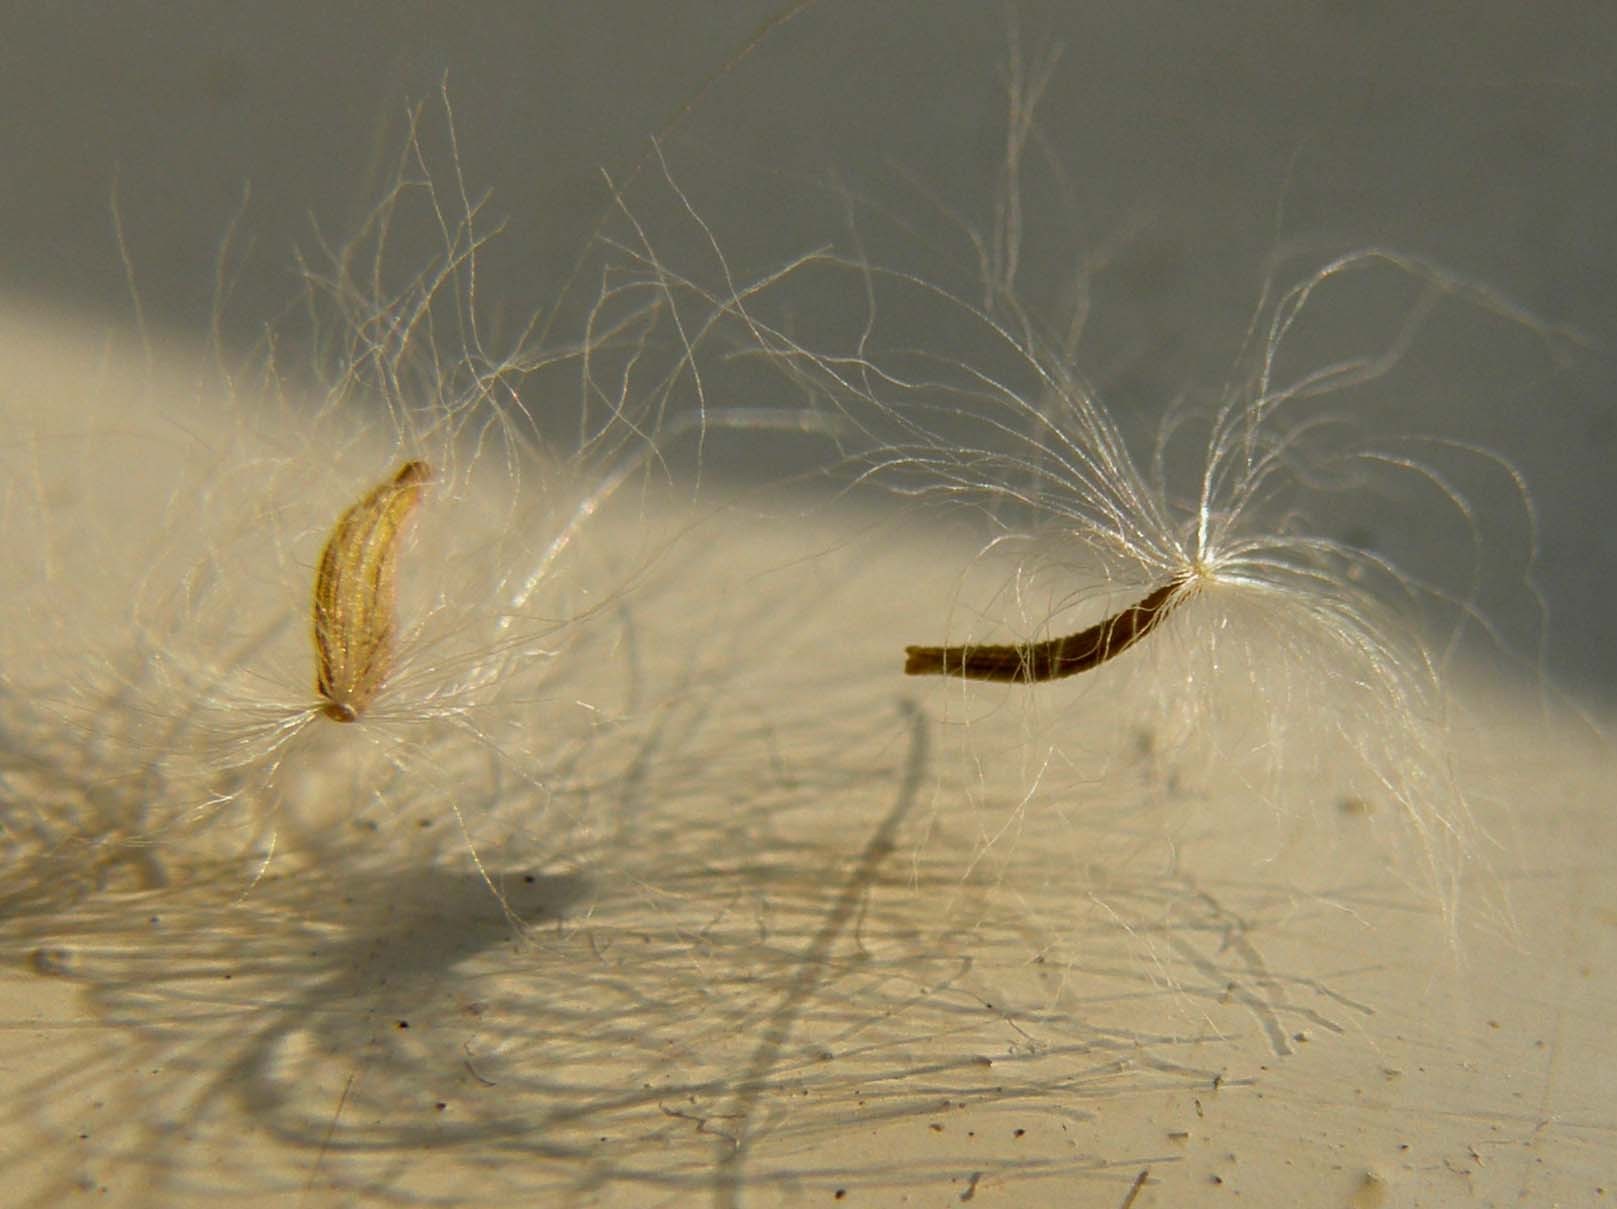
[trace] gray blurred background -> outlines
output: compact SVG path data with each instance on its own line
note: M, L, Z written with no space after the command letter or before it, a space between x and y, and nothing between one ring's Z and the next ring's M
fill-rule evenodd
M821 0L769 31L731 72L714 74L787 6L778 2L613 0L585 3L56 3L5 4L0 21L0 288L15 302L126 325L133 312L112 222L114 194L147 325L155 332L207 336L227 230L225 344L246 349L299 295L291 251L351 232L394 167L408 106L449 86L466 181L510 221L480 283L487 306L526 312L552 297L610 200L602 174L629 181L657 133L675 174L741 269L754 272L847 232L837 189L870 206L870 255L916 265L914 248L953 249L924 267L958 290L970 286L959 234L927 194L986 226L1004 137L1006 39L1014 22L1029 60L1057 41L1065 48L1041 110L1043 189L1030 190L1025 293L1035 308L1056 306L1080 259L1095 264L1083 367L1137 430L1177 398L1224 382L1265 279L1283 262L1292 277L1347 247L1389 245L1495 288L1562 335L1547 338L1464 308L1433 318L1391 395L1366 404L1365 421L1472 441L1508 456L1530 483L1540 522L1539 576L1549 601L1548 666L1559 682L1605 699L1617 688L1612 608L1617 435L1617 6L1561 3L1421 6L1377 2L1000 4ZM1531 594L1521 589L1526 533L1504 483L1478 479L1483 533L1499 545L1501 585L1481 600L1531 662L1537 643ZM1325 518L1336 534L1421 563L1430 553L1404 535L1421 528L1389 497L1356 518ZM1336 311L1336 323L1373 325L1373 300ZM641 175L651 213L673 208ZM908 225L904 250L888 250L883 232Z

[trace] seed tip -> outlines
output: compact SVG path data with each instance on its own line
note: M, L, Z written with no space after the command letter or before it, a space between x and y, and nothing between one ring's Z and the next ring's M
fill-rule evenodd
M943 649L934 647L908 646L906 650L906 661L904 671L906 675L929 675L938 674L943 671Z

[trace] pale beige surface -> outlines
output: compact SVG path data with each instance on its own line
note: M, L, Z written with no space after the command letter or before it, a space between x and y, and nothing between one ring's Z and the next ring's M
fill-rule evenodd
M1612 231L1611 8L1483 5L1468 13L1131 5L809 4L729 74L714 75L783 4L297 5L271 6L37 6L1 38L3 286L26 297L0 315L0 1049L0 1204L281 1205L1599 1205L1617 1200L1612 950L1617 916L1611 749L1515 671L1473 669L1451 750L1483 829L1455 915L1441 915L1399 818L1331 744L1341 724L1418 752L1399 725L1335 706L1340 668L1298 681L1286 744L1263 753L1260 701L1219 679L1176 702L1171 675L1193 629L1171 629L1094 676L1032 692L905 681L902 645L1039 623L1039 599L1018 616L1000 564L963 580L984 535L961 517L833 508L807 495L620 495L553 564L513 633L486 606L531 568L602 468L531 463L514 492L497 458L447 465L404 560L402 616L421 628L371 720L274 738L313 696L307 601L319 548L339 512L407 455L370 414L314 424L307 382L233 399L211 357L47 317L53 303L215 335L235 357L287 308L292 243L316 266L389 186L404 111L449 81L458 134L427 104L424 175L513 221L477 274L491 345L558 288L619 184L661 254L711 290L724 278L670 187L685 189L742 280L825 246L975 299L1003 272L1037 323L1085 322L1067 360L1100 388L1139 452L1166 407L1226 383L1259 291L1367 240L1424 255L1525 309L1514 326L1442 310L1385 387L1323 408L1376 440L1424 433L1501 451L1527 478L1540 522L1550 664L1589 695L1611 697ZM1523 503L1501 476L1454 480L1478 512L1431 516L1405 483L1319 504L1318 532L1461 586L1468 557L1486 555L1482 611L1524 650L1536 643ZM1323 304L1303 368L1376 352L1432 282L1421 276ZM768 317L828 349L850 347L869 318L856 271L850 289L802 273ZM1033 74L1063 45L1025 158L1026 194L1003 193L1013 26ZM992 368L991 349L902 306L881 309L889 343ZM751 481L822 461L820 445L730 446ZM315 324L330 353L393 310L366 296ZM548 440L567 445L577 390L532 382ZM385 259L386 294L423 252L419 213ZM519 948L472 853L537 926ZM795 406L776 379L712 401ZM279 371L327 381L285 344ZM645 151L654 132L672 170L663 181Z
M557 602L640 571L611 604L533 642L545 675L470 714L487 744L432 720L310 730L270 774L250 759L221 774L219 753L253 754L228 727L231 707L308 691L304 578L354 465L389 465L390 444L362 434L320 460L294 442L272 451L168 357L155 369L78 331L8 314L3 323L7 565L26 565L4 640L5 980L3 1175L7 1204L217 1205L574 1204L1125 1205L1149 1205L1594 1205L1616 1196L1617 849L1609 751L1581 721L1539 716L1539 696L1477 677L1456 756L1490 843L1452 930L1411 882L1377 804L1345 800L1330 762L1302 755L1261 791L1218 764L1188 763L1153 742L1151 694L1124 661L1041 695L904 680L902 645L932 638L974 550L969 540L882 515L759 502L687 514L638 500L598 518ZM133 585L194 538L259 580L212 606L198 584L183 616L243 630L284 615L261 649L207 648L224 629L153 630L188 674L122 701L86 686L134 682L156 657L124 638ZM472 485L446 496L407 557L430 606L518 541ZM536 928L518 946L445 803L453 795L489 869ZM152 730L166 684L219 695L188 724ZM213 474L215 511L186 516L185 475ZM234 799L196 823L184 801L208 785ZM673 555L646 566L647 532L684 532ZM249 471L280 459L282 481L307 488L267 493ZM255 883L269 827L278 846ZM208 665L225 688L195 689Z

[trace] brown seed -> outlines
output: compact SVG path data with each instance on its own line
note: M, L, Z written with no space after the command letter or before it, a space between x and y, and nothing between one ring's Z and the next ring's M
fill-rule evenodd
M1177 603L1176 594L1187 582L1183 577L1164 585L1136 604L1076 634L1032 644L1016 645L931 647L907 646L906 675L948 675L970 680L1039 682L1074 675L1091 669L1116 656L1148 634Z
M322 553L314 587L313 622L317 664L317 692L326 701L321 712L337 722L357 721L373 701L391 670L395 632L396 590L394 580L399 542L408 521L423 498L432 471L424 461L410 461L341 515Z

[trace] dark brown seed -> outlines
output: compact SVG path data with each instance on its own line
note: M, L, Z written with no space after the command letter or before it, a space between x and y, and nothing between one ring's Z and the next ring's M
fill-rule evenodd
M947 675L967 679L1009 682L1038 682L1071 676L1092 669L1118 655L1148 634L1171 610L1187 580L1180 577L1163 586L1134 605L1078 633L1033 644L980 646L906 647L906 675Z

